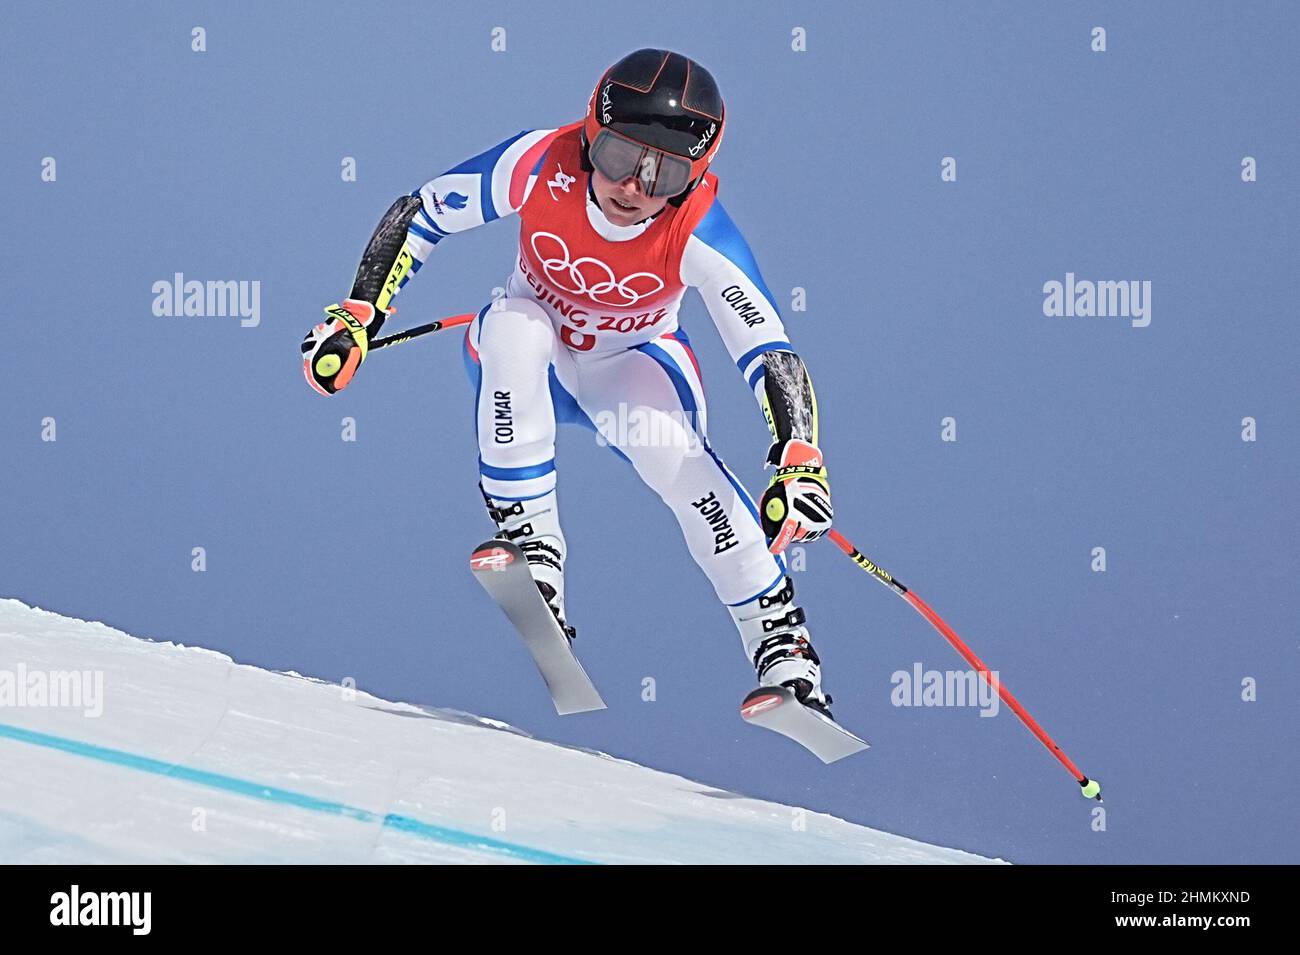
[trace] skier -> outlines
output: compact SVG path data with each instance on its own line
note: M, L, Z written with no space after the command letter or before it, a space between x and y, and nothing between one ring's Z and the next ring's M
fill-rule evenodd
M812 384L803 362L793 351L774 301L745 240L717 199L718 179L708 170L723 136L726 110L713 76L696 62L676 52L646 48L625 56L602 76L589 101L585 119L554 129L525 130L393 202L366 248L349 298L326 309L328 320L310 331L302 345L306 379L320 394L334 394L352 381L399 292L443 239L515 212L521 217L520 246L504 295L483 307L467 330L463 348L476 399L480 488L499 535L519 545L542 595L566 633L564 571L567 547L558 516L554 443L557 422L576 422L595 430L673 510L690 551L735 622L761 687L789 686L799 701L830 716L819 664L782 555L790 543L816 540L830 530L832 515ZM774 439L765 465L777 468L758 506L707 441L706 408L698 364L676 314L687 286L697 288L732 358L758 401Z

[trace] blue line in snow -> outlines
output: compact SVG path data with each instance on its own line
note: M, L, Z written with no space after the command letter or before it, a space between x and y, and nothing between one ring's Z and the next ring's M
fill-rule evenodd
M430 823L410 817L392 813L381 815L372 811L219 773L197 769L136 754L0 723L0 738L5 738L155 775L176 779L264 801L352 819L366 823L378 823L385 827L426 839L462 848L490 850L519 860L544 864L591 864L586 861Z

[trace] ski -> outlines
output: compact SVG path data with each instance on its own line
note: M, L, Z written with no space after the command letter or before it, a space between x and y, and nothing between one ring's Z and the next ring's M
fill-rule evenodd
M750 692L742 703L740 712L746 722L779 733L802 745L825 763L830 763L869 748L869 744L814 708L801 704L791 688L783 686L761 687Z
M549 691L558 714L563 715L605 709L605 704L571 649L570 640L563 632L554 614L540 593L528 568L525 555L514 543L494 538L484 542L474 549L470 559L471 570L488 595L499 605L519 634L535 663Z

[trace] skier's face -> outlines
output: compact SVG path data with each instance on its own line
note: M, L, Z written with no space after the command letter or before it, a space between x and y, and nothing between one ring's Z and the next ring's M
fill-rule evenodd
M659 213L667 203L667 197L653 198L646 195L639 179L632 175L620 182L606 178L597 169L591 172L592 189L602 211L612 224L623 226L631 225Z

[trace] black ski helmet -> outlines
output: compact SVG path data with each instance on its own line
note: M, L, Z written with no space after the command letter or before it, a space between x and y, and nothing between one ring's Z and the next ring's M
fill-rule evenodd
M680 53L647 47L627 55L607 70L592 93L583 127L583 170L598 169L610 179L621 180L637 174L650 195L669 195L673 205L680 205L700 182L721 141L725 115L723 100L713 77L704 67Z

